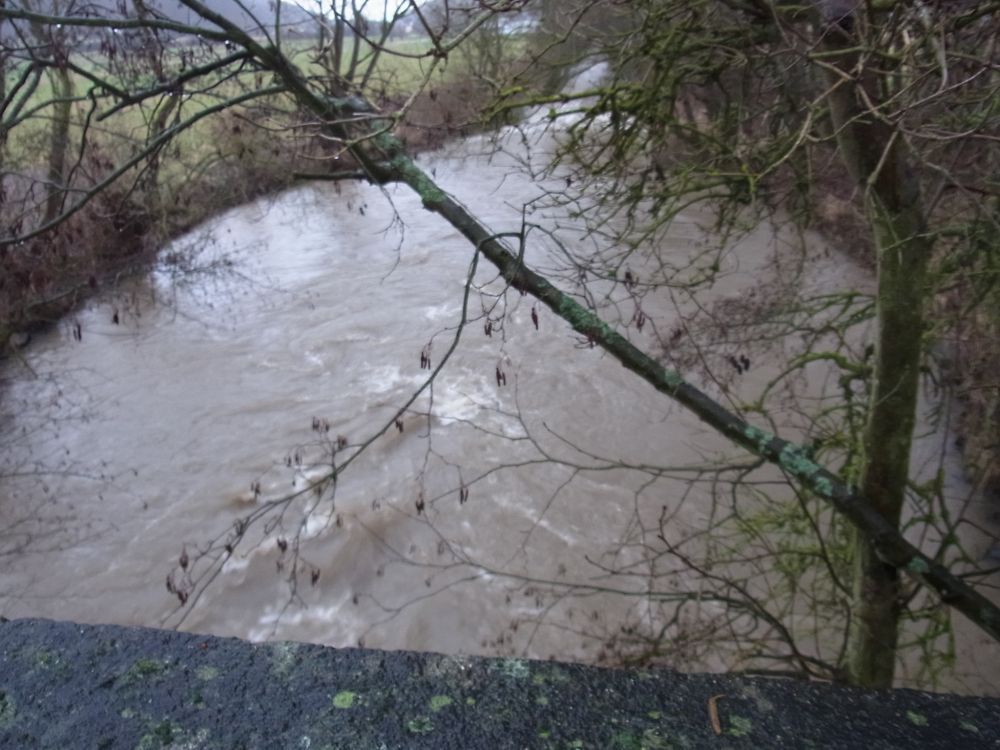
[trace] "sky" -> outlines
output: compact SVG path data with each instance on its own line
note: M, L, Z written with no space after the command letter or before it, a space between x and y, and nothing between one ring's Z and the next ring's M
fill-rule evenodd
M368 0L363 13L368 18L374 20L381 20L384 16L387 4L394 11L403 0ZM291 1L310 11L316 10L316 0L293 0ZM324 8L330 4L330 0L323 0ZM358 0L359 4L362 0Z

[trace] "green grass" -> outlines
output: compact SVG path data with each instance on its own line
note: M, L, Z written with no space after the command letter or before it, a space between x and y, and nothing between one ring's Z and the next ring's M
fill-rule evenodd
M278 95L236 106L227 113L208 116L175 136L161 152L159 182L163 196L173 196L209 172L222 160L245 159L252 170L279 169L295 149L290 143L302 133L286 126L301 121L290 98ZM74 100L71 122L69 165L76 163L88 113L87 150L73 184L84 184L129 160L154 137L156 114L169 100L165 94L128 106L99 121L98 117L115 107L119 100L80 73L72 73ZM361 51L354 81L358 84L374 60L364 93L373 101L401 103L425 80L432 89L468 75L468 59L458 50L434 65L430 41L423 37L392 41L377 57L370 46ZM51 74L44 74L25 109L38 108L34 115L10 130L1 160L6 172L19 172L40 177L45 174L55 109ZM248 70L228 78L217 73L186 85L182 102L171 111L169 123L190 118L235 96L273 84L272 74ZM124 91L138 91L157 84L152 73L134 72L124 74L106 56L91 51L73 54L71 60L78 68ZM282 49L317 89L325 89L328 72L316 59L318 39L283 40ZM181 70L181 58L201 48L176 47L163 54L163 66L168 79ZM510 56L523 52L524 40L515 38L505 40ZM15 65L6 74L9 91L24 67ZM342 74L352 55L354 39L347 39ZM265 108L269 114L263 121L272 129L265 132L254 127ZM140 170L134 169L125 179L137 179ZM187 63L203 65L210 56ZM229 54L217 48L211 55ZM276 144L282 153L274 154Z
M368 94L376 98L388 97L402 98L423 81L430 64L430 57L399 56L425 54L430 48L428 40L412 39L394 42L379 56L376 67L369 79ZM44 163L53 114L53 87L50 75L45 74L25 109L39 108L34 116L9 131L5 161L7 168L27 170ZM148 140L157 109L165 101L161 96L128 107L102 121L92 120L89 129L96 146L111 154L129 152ZM195 93L188 89L179 108L182 117L188 117L244 91L255 89L259 81L269 86L270 75L246 72L237 77L217 83L209 92ZM109 109L117 102L110 94L98 94L97 87L83 76L73 73L74 97L72 141L78 144L87 112L91 108L90 93L97 94L98 108L96 114ZM176 152L192 156L197 161L219 148L217 135L211 122L203 121L176 138ZM155 83L152 74L128 82L109 70L107 58L92 54L73 56L72 60L78 66L118 87L133 91ZM297 40L283 45L285 52L316 86L322 86L325 70L315 59L315 40ZM445 81L456 72L455 64L441 63L435 73L434 82ZM180 48L167 57L166 68L173 73L179 68ZM19 66L7 72L8 91L22 70ZM288 111L291 104L272 97L266 104ZM370 47L359 56L361 61L373 59ZM364 71L365 65L359 65L359 77ZM350 60L350 45L344 57Z

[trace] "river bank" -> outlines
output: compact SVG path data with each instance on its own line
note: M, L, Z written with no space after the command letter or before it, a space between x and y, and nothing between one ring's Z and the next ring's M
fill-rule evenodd
M58 428L66 454L113 477L98 507L79 511L105 523L98 543L61 550L46 562L37 601L15 600L12 607L75 607L77 620L105 616L145 623L155 619L200 630L345 643L376 639L412 648L509 651L561 649L560 657L605 662L643 644L629 638L636 619L648 630L664 619L589 591L585 572L600 574L594 559L631 560L657 543L659 498L691 498L693 484L680 468L661 469L653 485L632 476L669 458L690 466L723 448L695 422L684 420L599 356L546 320L526 301L509 300L482 275L473 278L481 300L504 299L500 314L484 305L461 350L431 391L388 436L381 431L421 381L414 354L435 362L457 322L459 291L468 281L469 248L404 191L392 189L389 206L374 187L363 185L296 190L280 199L234 210L205 228L246 285L180 290L167 306L149 301L123 323L109 306L94 305L80 314L88 345L67 347L47 341L32 362L51 374L71 373L82 387L70 391L61 377L47 394L22 388L17 396L58 402L47 415L68 420ZM188 550L224 551L231 524L254 508L281 507L290 490L305 491L335 458L343 437L345 446L372 444L316 516L311 510L220 565L218 581L191 610L175 606L179 578L150 590L173 559L186 576L193 562ZM553 190L519 174L517 161L480 137L426 160L447 190L465 197L495 227L517 226L526 195ZM810 255L805 275L766 225L728 256L718 303L737 302L752 289L782 289L769 274L783 272L818 295L862 288L871 281L837 256ZM763 386L796 345L778 341L733 374L721 351L712 353L727 372L705 372L710 387L739 403ZM612 294L597 281L593 288L608 295L600 311L635 336L655 337L683 325L685 311L662 300L644 299L642 311L653 324L643 332L629 289ZM696 529L719 498L713 491L672 511L671 531ZM670 253L696 252L705 238L695 212L681 217L667 245ZM552 586L569 587L590 624L581 625L576 603L538 611ZM291 569L312 590L295 594L313 606L289 611L286 573ZM95 494L64 475L51 492L61 500ZM509 450L519 443L539 447L540 434L546 441L535 460ZM468 579L498 579L485 593L466 594ZM611 449L627 451L626 466L594 458ZM503 587L519 575L539 583L509 590L503 603ZM18 563L18 587L33 579L31 565ZM60 410L68 393L90 411ZM154 291L168 289L156 274L141 283ZM666 573L653 562L647 579L657 583ZM823 370L808 383L823 397ZM551 263L553 255L541 251L528 262ZM593 544L603 551L593 559L579 553ZM513 470L545 462L525 476ZM726 666L724 657L706 656L716 666ZM579 641L560 643L579 629ZM186 251L176 242L166 255Z
M142 177L150 165L143 164L91 198L85 206L53 229L0 252L0 359L23 348L36 335L52 327L88 300L113 294L124 281L149 271L160 260L160 249L172 240L232 208L315 179L324 180L355 169L349 155L313 128L304 128L293 118L283 125L271 122L263 129L252 122L272 115L237 108L196 126L194 148L188 142L169 151L171 161L160 170L167 176L151 187ZM489 98L489 91L471 75L451 74L436 79L411 100L382 94L382 108L389 113L407 104L396 131L414 153L431 152L454 140L491 127L479 117ZM31 188L10 177L1 188L6 192L3 218L12 227L20 227L39 206L29 206ZM112 164L98 162L91 183L99 182ZM296 137L273 137L273 131L296 131ZM182 268L182 258L167 259ZM23 207L14 198L20 189Z

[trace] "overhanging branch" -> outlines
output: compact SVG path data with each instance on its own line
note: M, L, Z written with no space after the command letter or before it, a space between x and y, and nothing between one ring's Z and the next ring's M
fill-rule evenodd
M825 500L873 542L883 562L905 571L938 593L943 601L962 613L994 639L1000 642L1000 608L909 542L865 499L850 488L847 483L811 459L801 447L750 424L636 347L595 314L523 264L518 254L433 181L405 152L399 140L385 133L351 146L361 161L383 165L386 180L404 182L421 197L424 207L442 216L492 262L511 286L536 298L578 331L617 359L620 363L738 445L782 469L810 491Z
M530 294L636 374L742 448L781 468L802 486L829 503L873 543L883 561L916 577L995 639L1000 641L1000 609L955 575L916 548L864 498L839 477L817 464L802 448L746 422L631 343L590 310L524 265L522 258L428 176L408 156L399 140L387 133L392 122L378 119L378 111L358 96L331 99L318 93L290 60L275 47L260 42L197 0L181 0L182 4L220 30L184 25L165 20L86 17L62 17L0 7L0 19L107 29L159 28L238 44L265 69L271 71L281 84L233 99L203 111L151 142L146 149L93 189L68 214L184 127L241 101L284 91L294 96L300 105L314 113L338 139L345 143L369 178L381 182L404 182L420 196L426 208L442 216L481 252L513 287ZM25 239L0 240L0 246ZM43 232L52 225L45 225L28 236ZM203 70L210 70L222 63L215 61ZM238 55L222 60L235 63Z

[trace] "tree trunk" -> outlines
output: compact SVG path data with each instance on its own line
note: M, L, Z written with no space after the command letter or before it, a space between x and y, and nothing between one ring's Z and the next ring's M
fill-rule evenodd
M345 36L344 29L345 25L344 21L346 10L346 0L342 4L340 9L334 16L333 21L334 25L332 45L332 56L329 60L327 74L331 76L328 86L328 91L336 97L345 93L340 85L341 77L343 71L344 41Z
M925 282L932 243L928 236L918 184L908 165L905 145L900 133L871 113L858 93L864 86L868 101L879 102L879 82L858 74L856 54L846 52L837 63L843 75L830 78L837 85L830 95L829 105L842 158L865 194L866 212L874 233L877 251L876 335L871 400L864 437L864 458L859 491L894 528L898 528L906 489L918 391L924 322ZM852 616L848 647L848 678L851 683L868 687L889 688L893 681L901 602L899 570L881 560L872 542L861 534L855 534L853 555L855 564ZM845 35L829 34L841 42L852 43Z
M6 153L7 131L2 122L2 116L0 116L0 212L6 201L6 196L4 187L5 177L4 165ZM7 61L9 53L3 49L0 53L0 102L5 102L7 94L6 80L7 72ZM5 22L0 19L0 39L5 32ZM6 0L0 0L0 9L6 8ZM0 214L0 221L4 220L1 212Z
M861 491L893 526L898 527L905 496L919 382L919 369L922 347L924 288L930 245L924 234L919 200L891 210L871 205L868 210L875 229L878 252L877 333L873 386L864 440L865 458L861 480ZM901 598L898 570L880 560L870 541L855 533L854 619L849 644L849 673L852 683L874 687L892 687Z
M46 203L43 223L47 224L55 219L60 213L66 189L65 180L66 163L69 144L72 104L70 100L73 94L73 83L68 68L63 67L53 69L51 76L54 98L52 127L50 137L46 193Z
M143 188L148 206L150 215L159 216L162 206L159 181L161 149L158 149L151 154L143 184ZM168 127L169 119L176 109L183 95L183 86L178 91L166 96L160 103L155 113L148 135L148 142L154 142L158 140Z

